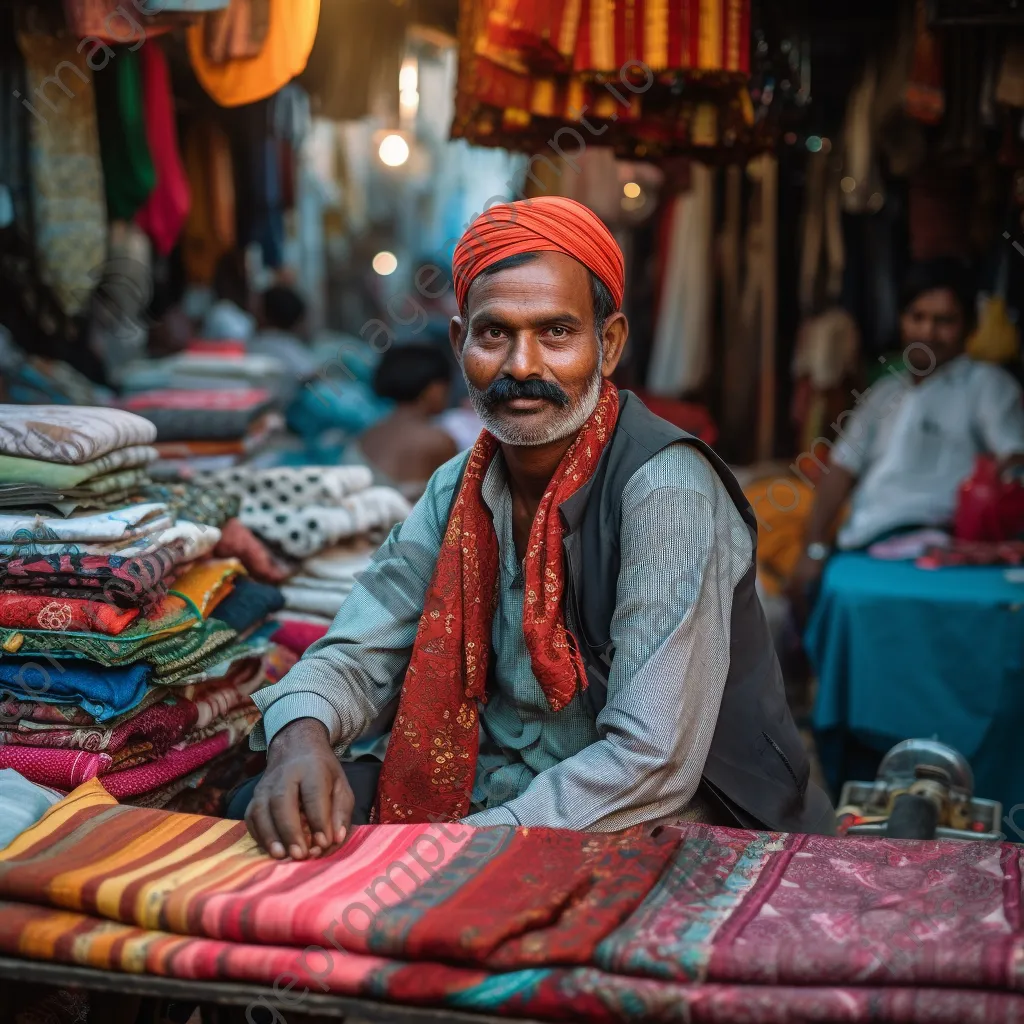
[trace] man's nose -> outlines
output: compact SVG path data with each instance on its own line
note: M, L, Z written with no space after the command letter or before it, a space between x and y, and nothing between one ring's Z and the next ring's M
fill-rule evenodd
M535 335L529 331L520 331L513 337L503 369L504 374L518 380L524 380L543 376L544 366L542 349Z

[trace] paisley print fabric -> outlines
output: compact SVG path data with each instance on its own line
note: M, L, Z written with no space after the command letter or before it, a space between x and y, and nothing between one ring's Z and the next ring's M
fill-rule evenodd
M497 440L484 430L471 452L425 601L382 772L376 812L380 822L458 820L469 811L479 745L478 703L485 701L492 619L496 602L499 549L493 523L482 497L483 478L498 448ZM596 409L565 454L538 506L531 528L525 562L524 634L534 674L553 710L563 709L587 680L581 657L565 625L562 610L564 579L561 523L557 507L589 480L614 429L618 414L618 390L605 380Z

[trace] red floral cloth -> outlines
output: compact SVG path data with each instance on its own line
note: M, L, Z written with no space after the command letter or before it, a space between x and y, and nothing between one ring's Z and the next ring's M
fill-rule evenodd
M381 823L459 819L468 813L478 751L478 702L485 702L492 618L496 602L499 549L491 517L482 498L482 482L499 443L486 430L472 449L427 594L382 771L376 814ZM586 682L586 673L575 640L565 627L562 605L564 574L562 546L563 528L557 508L589 480L614 429L619 409L618 389L605 380L598 405L565 454L541 500L531 527L525 563L524 636L535 676L554 712L563 709Z
M0 591L0 626L8 628L40 629L54 631L72 631L97 632L112 635L118 635L139 616L139 608L120 608L99 596L93 599L83 598L55 598L49 595L40 595L6 591Z

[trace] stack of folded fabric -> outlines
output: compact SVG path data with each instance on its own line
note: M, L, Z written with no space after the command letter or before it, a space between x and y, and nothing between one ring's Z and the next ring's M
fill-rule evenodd
M103 407L1 405L0 410L0 509L54 510L64 517L79 510L109 510L121 507L137 488L149 481L147 469L159 456L152 444L157 434L153 424L135 415Z
M291 559L302 560L297 574L282 587L287 609L333 618L352 588L357 574L364 570L389 529L406 518L411 508L405 498L392 488L372 486L372 471L360 466L257 469L243 468L203 476L203 484L237 497L241 503L239 518L252 532Z
M271 392L259 387L233 390L156 390L135 394L121 401L123 407L144 417L156 426L156 446L160 461L151 469L154 475L165 478L233 467L256 453L283 427L283 418L275 409L275 400Z
M197 786L212 770L244 761L240 745L259 717L249 694L286 672L295 657L269 639L279 625L268 618L284 604L276 582L284 573L271 554L235 517L239 503L233 496L189 483L157 484L139 479L131 488L131 504L101 512L57 517L26 508L0 515L0 768L13 768L35 783L65 791L97 775L121 798L161 806L185 788ZM47 455L52 464L65 469L96 462L155 434L152 423L121 410L18 408L0 426L0 458L33 464Z

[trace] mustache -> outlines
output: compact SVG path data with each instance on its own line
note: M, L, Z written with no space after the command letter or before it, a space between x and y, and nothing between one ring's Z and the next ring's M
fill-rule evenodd
M570 406L570 399L567 393L555 383L539 379L531 379L520 381L510 377L501 377L493 382L483 394L484 405L490 410L502 403L517 399L542 399L550 401L562 408Z

